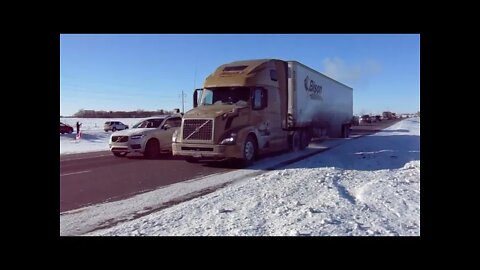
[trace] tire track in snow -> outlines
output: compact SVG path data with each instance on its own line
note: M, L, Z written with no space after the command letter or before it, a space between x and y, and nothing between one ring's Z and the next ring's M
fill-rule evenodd
M340 196L341 197L345 199L349 202L354 205L356 205L356 200L354 196L341 184L339 182L339 176L337 172L332 180L332 184L334 185L338 192Z

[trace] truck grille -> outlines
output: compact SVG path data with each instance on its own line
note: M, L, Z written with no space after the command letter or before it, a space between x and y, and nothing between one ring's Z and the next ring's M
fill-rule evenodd
M209 119L184 119L183 136L183 140L193 140L210 141L212 140L213 120Z
M114 136L113 135L112 140L113 143L118 142L127 142L128 140L128 136Z

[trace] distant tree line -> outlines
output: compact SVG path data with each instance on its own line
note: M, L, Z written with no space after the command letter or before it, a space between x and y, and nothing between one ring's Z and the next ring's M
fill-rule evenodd
M142 118L149 117L155 115L167 115L174 114L176 110L172 111L169 111L161 109L154 111L146 111L141 109L134 111L104 111L86 110L82 109L73 115L73 117L84 118Z

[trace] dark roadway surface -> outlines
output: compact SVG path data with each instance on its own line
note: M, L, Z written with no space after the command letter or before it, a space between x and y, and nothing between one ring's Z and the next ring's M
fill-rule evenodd
M92 204L123 199L137 194L171 184L212 174L234 170L235 168L216 166L210 166L201 163L195 164L189 163L182 159L168 155L163 155L159 159L151 160L145 159L139 155L134 155L123 158L117 158L108 151L101 152L65 155L60 156L60 212L68 211ZM365 125L352 127L352 135L364 135L374 133L400 120L390 120Z

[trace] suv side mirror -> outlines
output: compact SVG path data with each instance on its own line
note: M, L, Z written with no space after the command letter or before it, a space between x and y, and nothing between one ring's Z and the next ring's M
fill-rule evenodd
M171 128L171 125L169 124L165 124L163 127L164 130L167 130Z

